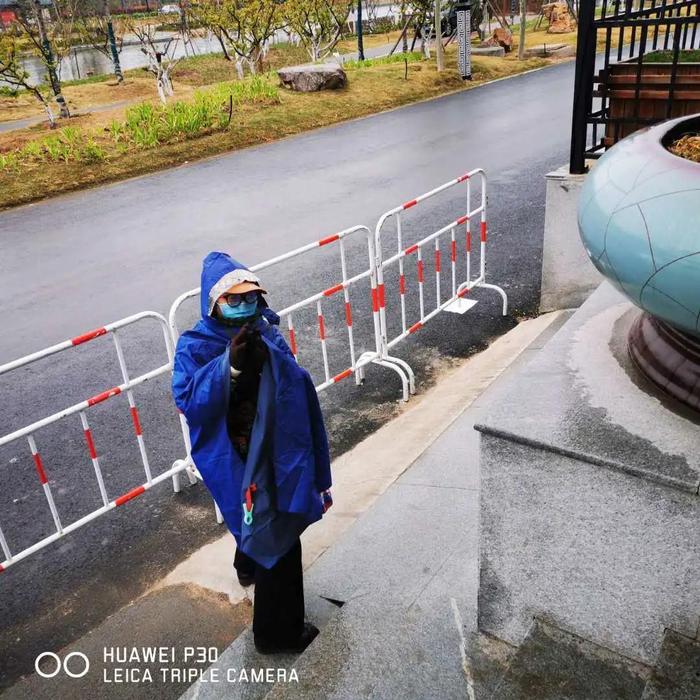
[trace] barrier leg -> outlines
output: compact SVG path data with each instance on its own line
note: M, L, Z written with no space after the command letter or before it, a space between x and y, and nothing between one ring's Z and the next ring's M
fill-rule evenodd
M384 358L378 358L372 361L376 364L387 367L395 371L401 379L402 385L402 399L405 403L409 400L410 392L410 379L408 374L398 365Z
M508 307L508 301L507 296L504 290L499 286L483 282L479 286L481 287L491 289L499 293L503 300L502 315L505 316L507 315Z
M475 283L466 282L459 285L456 296L461 297L468 291L474 289L485 288L495 290L502 298L503 303L502 306L502 315L506 317L508 310L508 299L504 290L499 286L477 280Z
M172 475L173 491L174 493L178 493L181 491L180 474L181 473L176 473Z
M382 359L388 362L398 366L405 374L408 380L409 393L412 395L416 393L415 384L415 375L412 369L408 363L400 358L388 355Z
M222 524L224 522L223 517L219 508L215 501L214 503L216 520L218 524Z

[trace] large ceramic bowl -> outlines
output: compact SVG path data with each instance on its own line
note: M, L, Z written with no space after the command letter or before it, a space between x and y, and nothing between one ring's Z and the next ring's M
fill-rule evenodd
M666 147L684 133L700 131L700 114L666 122L637 132L621 141L603 155L587 177L579 200L578 219L580 234L587 252L597 269L633 302L652 315L693 336L700 337L700 165L671 153Z

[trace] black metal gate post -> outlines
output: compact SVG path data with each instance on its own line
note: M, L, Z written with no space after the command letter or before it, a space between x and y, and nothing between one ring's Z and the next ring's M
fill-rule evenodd
M700 0L602 0L596 17L596 0L580 0L570 159L570 173L584 174L586 158L597 158L618 141L642 127L673 116L682 116L696 110L700 95L696 71L685 52L698 48L697 34L700 23ZM597 54L598 32L606 38L601 53ZM665 116L656 108L661 100L665 100ZM594 99L601 100L594 110ZM597 59L600 68L596 74Z
M570 173L575 174L582 174L586 172L585 163L585 156L587 141L587 118L591 111L593 95L593 84L597 38L597 30L594 24L595 14L595 0L581 0L579 8L576 63L574 87L570 165Z

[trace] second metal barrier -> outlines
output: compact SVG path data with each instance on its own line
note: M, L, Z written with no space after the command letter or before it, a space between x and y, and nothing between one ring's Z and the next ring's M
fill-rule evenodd
M487 198L487 186L486 175L482 169L476 169L383 213L375 228L375 262L378 290L376 307L379 314L380 336L378 344L383 358L390 359L389 350L418 330L442 311L464 313L477 302L463 298L472 290L478 287L495 290L502 297L502 314L506 316L508 307L507 295L501 287L486 282L487 222L486 214ZM412 245L403 246L402 213L445 191L465 184L465 213ZM385 288L385 271L394 265L398 268L398 288L402 330L391 338L387 322L387 296ZM409 325L407 320L406 297L407 287L405 265L406 259L415 255L416 259L418 290L419 318ZM424 289L425 279L426 248L432 248L435 279L435 305L427 301ZM382 240L386 233L386 224L394 220L398 252L384 259ZM479 257L477 271L474 275L472 229L473 221L479 221ZM442 279L443 268L441 242L445 238L449 239L449 281L446 285ZM463 231L463 254L466 259L466 278L459 281L457 264L461 249L460 232ZM414 388L414 373L406 363L401 361L413 394ZM472 182L476 178L480 186L477 206L473 206ZM450 289L447 298L443 298L445 288Z

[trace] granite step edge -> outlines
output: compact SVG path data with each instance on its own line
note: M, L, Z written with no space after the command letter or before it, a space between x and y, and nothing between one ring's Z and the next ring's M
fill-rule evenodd
M179 700L262 700L279 683L279 677L271 682L267 678L255 681L253 675L267 669L273 669L273 676L280 674L289 678L293 667L308 650L300 654L286 654L264 655L258 653L254 645L252 627L248 626L219 656L215 662L209 666L200 679L194 683L180 696ZM315 593L306 592L307 619L318 627L322 635L325 628L340 611L340 607ZM237 672L246 672L250 678L250 682L228 682L227 675L230 668ZM213 673L218 680L212 681ZM313 647L314 641L309 648Z
M483 434L562 456L581 461L597 466L611 469L655 483L700 497L700 474L694 481L687 481L654 472L635 466L589 453L582 450L571 449L518 434L511 431L499 428L483 423L474 424L474 429Z
M641 700L696 700L700 695L700 640L691 638L672 629L668 628L665 632L662 646L651 677L648 681Z

